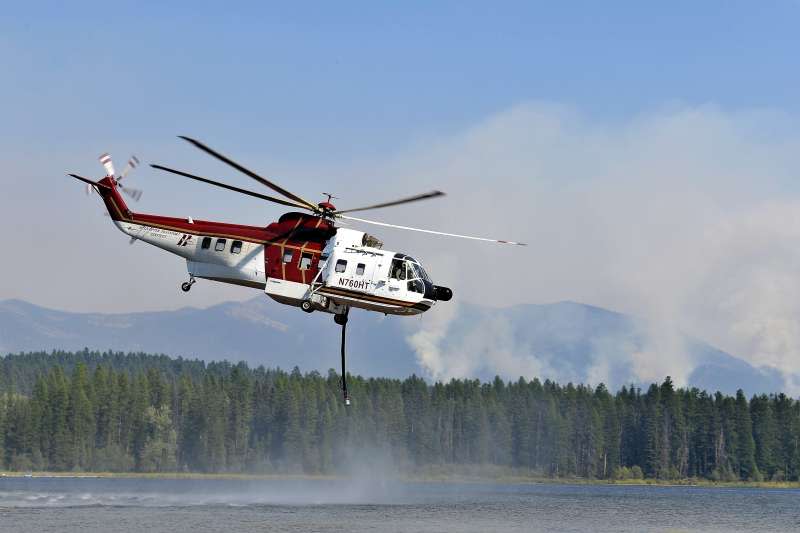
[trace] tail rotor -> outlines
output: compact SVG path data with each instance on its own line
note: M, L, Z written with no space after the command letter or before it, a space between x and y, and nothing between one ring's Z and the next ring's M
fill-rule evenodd
M112 159L110 153L103 153L99 158L99 160L104 167L108 176L114 177L115 173L115 169L114 168Z
M138 166L140 162L138 158L133 154L128 161L120 176L117 180L118 182L125 178L128 174Z
M115 176L115 170L112 158L109 153L104 153L99 158L100 162L106 170L107 175L115 179L118 188L129 197L135 201L139 201L143 193L141 190L130 187L122 186L121 181L127 176L139 165L140 161L135 155L131 156L123 170L119 176ZM92 193L87 189L87 195Z

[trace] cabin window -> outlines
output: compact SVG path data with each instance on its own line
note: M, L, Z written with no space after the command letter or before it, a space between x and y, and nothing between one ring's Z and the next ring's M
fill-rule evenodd
M286 263L291 263L293 259L293 251L291 250L285 250L283 256L283 262Z
M407 282L407 289L412 292L421 293L419 294L424 294L425 288L423 281L419 279L415 279Z
M361 276L364 274L365 268L365 264L361 263L359 263L357 264L356 273L357 275Z
M347 263L347 261L342 259L338 259L336 263L335 268L335 272L340 273L344 273L346 269Z
M312 259L312 254L308 253L302 253L301 255L300 264L299 266L300 270L306 270L310 268L311 267Z
M239 254L241 251L243 245L242 241L233 241L231 247L231 251L230 249L231 254Z
M210 248L212 240L212 238L210 237L204 237L201 244L201 248L205 250Z
M217 239L215 246L215 251L222 251L225 249L226 245L226 239Z

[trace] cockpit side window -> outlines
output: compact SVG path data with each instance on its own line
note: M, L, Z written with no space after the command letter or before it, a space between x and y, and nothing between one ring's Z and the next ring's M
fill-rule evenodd
M401 259L394 258L392 262L390 270L390 278L393 279L403 280L407 279L405 263L406 262Z

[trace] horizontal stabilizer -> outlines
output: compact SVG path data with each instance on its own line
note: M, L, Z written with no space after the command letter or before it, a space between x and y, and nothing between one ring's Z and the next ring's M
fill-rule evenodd
M101 187L106 189L110 189L111 188L106 185L102 184L98 182L93 181L87 178L74 174L68 174L68 175L85 183L92 186L97 187Z

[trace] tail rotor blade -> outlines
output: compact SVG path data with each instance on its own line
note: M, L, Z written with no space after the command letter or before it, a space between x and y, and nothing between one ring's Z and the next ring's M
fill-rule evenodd
M104 167L108 175L113 177L115 175L115 171L112 159L110 154L104 152L99 158L99 160Z
M140 161L134 154L128 161L120 176L117 180L118 182L124 178L139 165Z
M128 187L124 187L120 184L117 186L127 195L135 201L139 201L142 195L143 191L141 190Z

